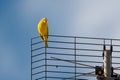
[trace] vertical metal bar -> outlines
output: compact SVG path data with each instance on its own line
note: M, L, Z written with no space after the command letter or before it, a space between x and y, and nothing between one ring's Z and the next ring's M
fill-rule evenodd
M30 42L31 50L31 65L30 63L31 69L31 80L32 80L32 38L31 40L31 44Z
M76 80L76 37L74 37L74 53L75 65L74 64L75 68L74 71L75 69L75 75L74 73L75 79Z
M47 50L45 46L45 80L47 80Z
M103 45L103 50L106 50L105 41L105 40L104 38Z
M106 51L105 40L104 38L103 43L103 51L102 56L104 60L104 51ZM103 65L104 67L104 64Z
M111 38L110 43L112 46L112 40Z
M111 52L113 51L112 40L111 38L110 48Z

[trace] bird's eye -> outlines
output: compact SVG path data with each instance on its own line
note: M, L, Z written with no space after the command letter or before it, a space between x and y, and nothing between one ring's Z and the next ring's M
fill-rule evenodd
M42 21L45 23L46 23L46 20Z

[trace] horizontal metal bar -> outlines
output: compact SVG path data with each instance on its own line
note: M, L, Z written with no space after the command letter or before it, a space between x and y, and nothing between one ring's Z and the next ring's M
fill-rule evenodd
M74 42L70 42L60 41L52 41L48 40L48 42L55 43L61 43L70 44L74 44Z
M100 43L102 44L94 43L84 43L76 42L76 44L81 44L86 45L97 45L101 46L106 45L107 46L111 46L111 44L104 44ZM58 43L62 43L71 44L75 44L74 42L70 42L60 41L49 41L47 42ZM116 46L120 47L120 45L116 45L112 44L112 46Z
M32 70L43 67L46 65L41 65L33 68L32 69Z
M115 70L120 70L119 68L112 68Z
M44 52L34 55L32 55L32 57L36 57L41 55L46 53Z
M92 75L90 74L95 73L95 71L92 71L92 72L80 74L79 74L68 78L74 78L84 75Z
M103 62L91 61L86 61L80 60L76 60L77 63L78 62L91 63L103 63ZM68 60L64 59L63 60L67 61L74 62L75 60L70 60L66 59ZM54 59L46 59L49 60L56 60ZM58 60L61 61L62 61L62 60Z
M80 44L89 45L96 45L103 46L103 45L107 46L111 46L111 44L103 44L91 43L84 43L76 42L76 44ZM119 47L120 47L120 45L116 45L112 44L113 48L114 46Z
M49 78L56 79L60 80L60 79L64 80L65 79L73 79L73 78L61 77L59 77L47 76L47 80ZM87 79L81 79L77 78L76 80L89 80ZM39 80L45 78L44 76L43 78L40 78L34 80Z
M48 76L47 78L57 79L61 80L60 79L64 80L69 79L73 79L75 78L71 78L59 77L52 77ZM76 78L76 80L89 80L87 79L82 79Z
M31 44L32 46L40 43L43 43L43 41L38 41L40 42L36 42Z
M74 48L69 48L57 47L49 47L47 48L57 49L61 49L70 50L74 50ZM89 51L99 51L100 52L104 50L100 50L90 49L80 49L76 48L76 50Z
M120 57L114 56L111 57L114 58L120 58Z
M68 48L56 47L49 47L47 48L58 49L63 49L70 50L74 50L74 48Z
M48 52L47 53L47 54L56 55L64 55L71 56L75 56L74 54L72 54L60 53ZM81 56L92 57L101 57L103 56L91 55L82 55L76 54L76 57L77 56ZM41 55L45 53L43 51L42 53L34 55L31 57L36 57ZM120 58L120 57L114 56L111 58Z
M120 64L120 63L116 62L112 62L112 64Z
M67 68L65 67L70 68L75 68L74 66L70 66L62 65L48 65L50 64L46 65L46 66L59 68L60 67L64 67ZM82 68L92 69L94 68L86 67L76 66L76 68Z
M104 50L99 50L95 49L97 50L93 49L82 49L76 48L76 50L87 51L91 51L102 52ZM57 47L49 47L47 48L57 49L61 49L70 50L74 50L74 48L69 48ZM111 51L113 52L120 53L120 51Z
M84 43L76 42L76 44L91 45L96 45L103 46L104 44L100 43L102 44L92 43ZM74 44L74 42L70 42L60 41L52 41L48 40L48 42L57 43L61 43L70 44ZM40 41L35 43L31 44L34 45L35 45L40 43L44 41ZM112 44L112 46L120 47L120 45L116 45ZM105 44L107 46L111 46L111 44Z
M120 41L120 39L116 39L108 38L101 38L89 37L84 37L72 36L68 36L56 35L47 35L53 37L58 37L71 38L79 38L88 39L92 39L105 40L109 40ZM32 40L40 37L41 36L37 36L30 39L32 39Z
M41 77L34 80L40 80L46 77Z
M80 76L85 76L96 77L96 75L94 74L89 74L85 75L84 73L82 74L77 75L77 77Z
M55 73L59 74L60 73L70 74L74 74L75 72L71 72L63 71L47 71L45 72ZM79 72L78 72L75 73L77 74L84 74Z
M38 59L40 60L33 61L32 64L38 62L45 60L46 59Z
M32 76L43 73L46 71L42 71L40 72L39 72L32 74Z
M103 63L103 62L91 61L78 60L76 60L76 62L80 62L89 63ZM65 61L70 62L74 62L74 60L65 59L61 59L57 61ZM120 64L120 63L114 62L111 63L114 64ZM56 60L54 59L46 59L49 60ZM78 64L82 64L80 63L75 63ZM57 59L58 59L58 58L57 57Z
M113 52L120 53L120 51L111 51Z
M95 49L97 50L93 49L80 49L76 48L76 50L87 51L91 51L102 52L104 50L99 50ZM70 50L74 50L74 48L69 48L57 47L49 47L47 48L56 49L61 49ZM38 50L45 48L43 47L39 48L37 48L32 50L32 52ZM114 51L112 52L120 53L120 51Z
M32 37L31 40L41 37L39 36L34 36L36 37Z
M51 76L47 76L47 78L58 79L64 80L65 79L71 79L71 78L59 77L57 77L53 76L55 77Z
M64 55L71 56L75 56L74 54L69 54L61 53L57 53L47 52L47 54L56 55ZM90 55L82 55L76 54L76 56L82 56L91 57L102 57L102 56Z
M46 47L42 47L34 49L33 48L32 52L38 50L45 48Z

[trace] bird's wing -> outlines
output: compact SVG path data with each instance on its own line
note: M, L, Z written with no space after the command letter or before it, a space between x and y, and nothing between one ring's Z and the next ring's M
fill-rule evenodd
M40 29L41 27L41 23L39 21L38 26L38 32L42 40L44 40L43 35L42 36Z
M40 34L41 39L44 40L43 36Z

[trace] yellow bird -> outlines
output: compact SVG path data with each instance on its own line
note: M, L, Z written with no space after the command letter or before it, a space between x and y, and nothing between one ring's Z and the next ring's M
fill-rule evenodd
M45 43L45 47L48 47L48 42L47 44L48 38L48 27L47 20L48 22L47 18L42 18L38 24L38 33L39 33L41 38L44 42Z

